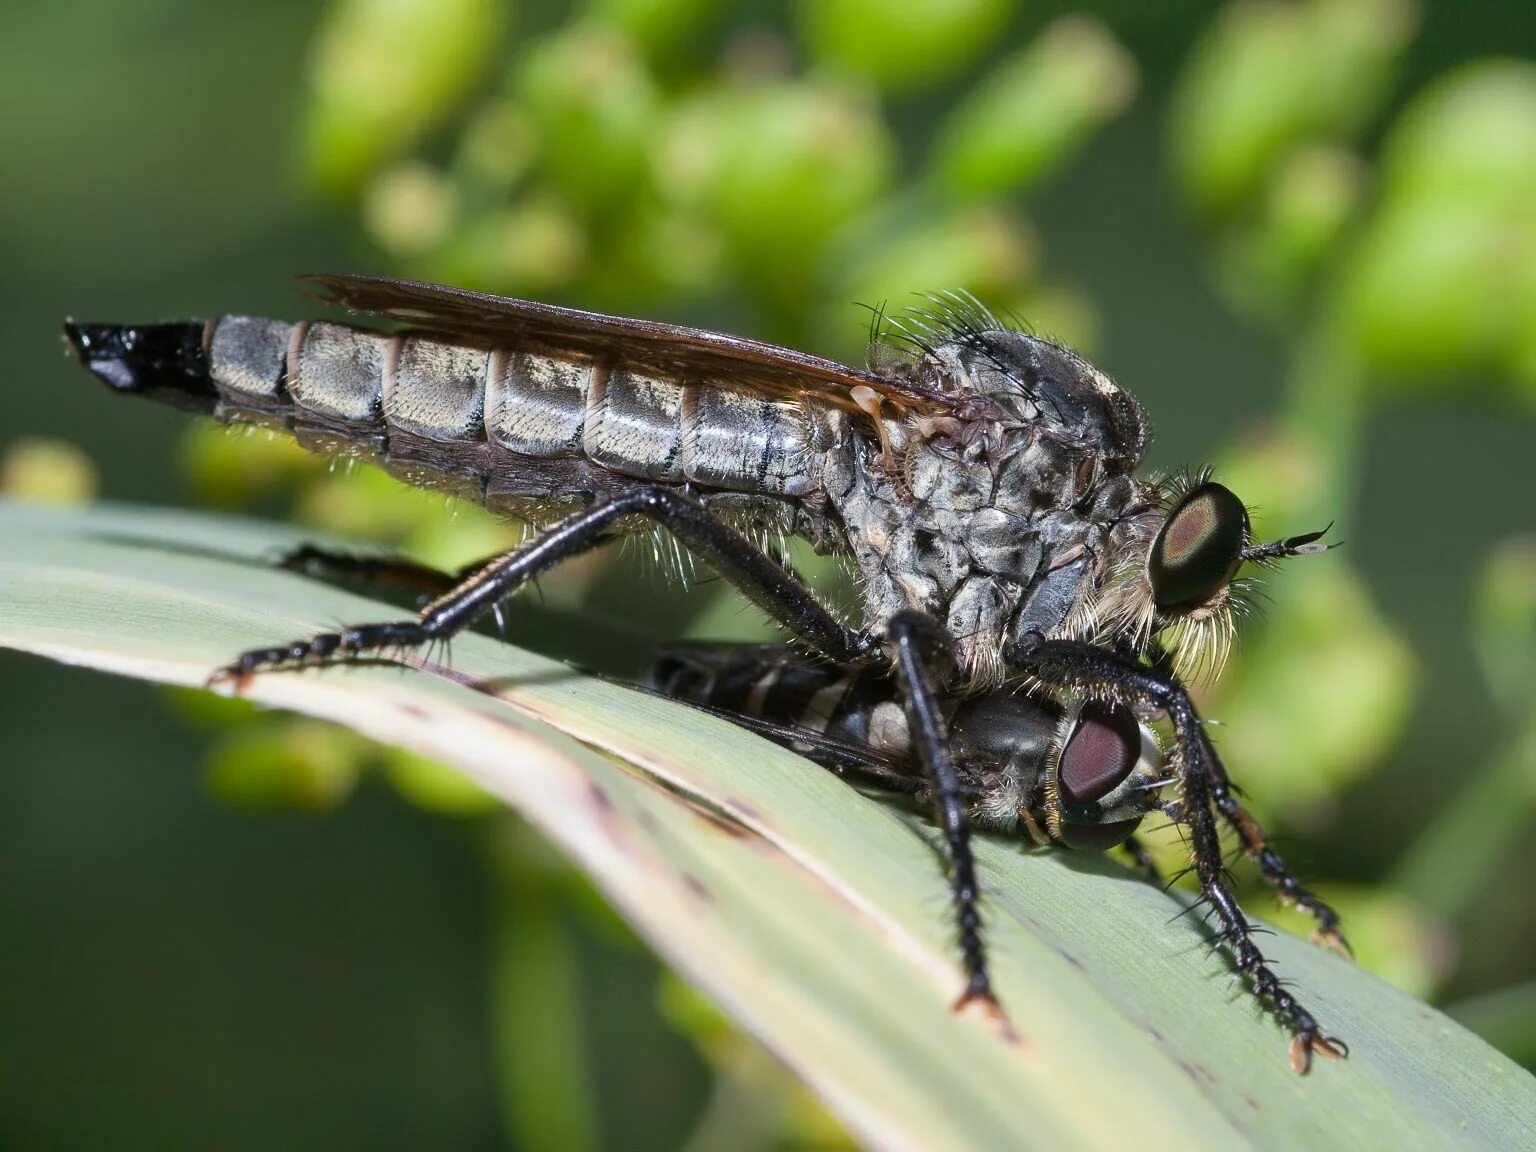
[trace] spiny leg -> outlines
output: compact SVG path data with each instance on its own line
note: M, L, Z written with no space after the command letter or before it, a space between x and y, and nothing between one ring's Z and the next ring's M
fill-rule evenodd
M452 574L398 555L368 556L307 544L291 550L279 560L278 566L289 571L322 578L335 579L434 596L442 595L483 564L483 561Z
M965 792L951 754L947 728L935 691L936 668L948 659L945 634L935 620L917 611L904 611L890 620L886 639L895 663L911 738L928 778L935 814L947 844L952 898L967 985L953 1007L957 1012L976 1004L1006 1028L1006 1022L993 992L987 968L975 865L971 847Z
M1185 688L1174 676L1149 670L1103 649L1072 641L1049 641L1033 633L1010 652L1011 663L1047 683L1124 704L1155 708L1165 713L1175 728L1174 766L1179 775L1183 800L1181 815L1188 833L1192 861L1204 902L1214 910L1221 924L1220 937L1255 996L1292 1035L1291 1065L1299 1074L1308 1071L1314 1053L1330 1058L1347 1056L1348 1047L1324 1034L1314 1017L1296 1000L1277 977L1252 938L1252 931L1226 882L1215 816L1215 779L1227 780L1225 770L1205 734Z
M1290 1048L1290 1065L1298 1075L1309 1071L1313 1053L1336 1059L1348 1055L1348 1047L1324 1034L1310 1012L1300 1005L1269 967L1267 961L1252 939L1252 930L1223 877L1221 846L1204 774L1196 769L1184 772L1184 786L1192 797L1187 807L1192 858L1204 901L1213 908L1222 926L1220 938L1232 952L1237 968L1248 980L1254 992L1294 1032Z
M260 670L353 659L388 648L409 648L452 637L528 581L604 542L617 522L638 515L669 531L816 653L841 665L867 663L878 654L873 642L835 618L796 577L689 496L663 487L645 484L601 502L555 526L524 545L479 567L449 590L424 606L416 620L365 624L276 647L251 650L210 678L242 684Z
M1312 936L1313 941L1346 958L1353 959L1353 954L1342 932L1338 914L1332 907L1301 884L1288 869L1282 857L1270 847L1264 830L1233 794L1231 784L1213 754L1207 761L1217 766L1218 771L1210 782L1210 791L1216 809L1236 832L1246 855L1256 864L1263 879L1275 889L1281 901L1302 909L1313 917L1316 926Z
M463 566L450 573L397 554L370 556L305 544L280 557L278 566L286 570L318 578L414 593L419 605L434 597L443 595L497 557L493 555ZM505 624L499 603L490 608L499 630L505 637Z
M1267 834L1237 798L1238 792L1219 757L1210 749L1206 761L1210 771L1209 781L1211 794L1218 812L1238 836L1244 852L1257 866L1263 879L1276 890L1282 902L1302 909L1313 917L1316 927L1312 937L1313 941L1348 959L1353 959L1353 954L1341 930L1340 918L1334 909L1301 884L1289 870L1281 856L1269 846ZM1171 657L1161 644L1154 640L1149 646L1148 653L1153 671L1165 679L1175 679Z

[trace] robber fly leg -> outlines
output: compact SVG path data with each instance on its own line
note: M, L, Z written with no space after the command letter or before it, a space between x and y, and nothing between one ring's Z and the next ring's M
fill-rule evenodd
M935 680L940 680L949 657L946 638L937 622L922 613L907 610L894 617L888 626L887 643L893 656L911 737L929 781L936 817L947 844L952 897L958 932L958 941L967 983L955 1006L956 1012L975 1005L1006 1026L988 977L979 903L979 890L972 851L964 790L951 753L948 731L935 691Z
M1178 773L1183 801L1181 814L1188 831L1192 861L1203 901L1213 909L1221 925L1220 937L1256 998L1292 1033L1291 1062L1294 1071L1306 1073L1315 1054L1330 1058L1346 1057L1348 1047L1324 1034L1315 1018L1302 1006L1276 976L1252 938L1252 931L1225 880L1220 839L1216 823L1216 781L1227 781L1225 770L1206 736L1185 688L1172 673L1148 669L1112 652L1074 641L1049 641L1033 633L1011 650L1009 659L1017 667L1047 683L1126 705L1154 708L1164 712L1174 726L1176 744L1171 763Z
M1204 774L1198 771L1183 772L1183 787L1191 798L1186 806L1192 858L1204 901L1214 910L1221 925L1220 938L1231 951L1238 970L1244 974L1254 992L1293 1033L1289 1058L1294 1071L1303 1075L1310 1069L1313 1053L1335 1059L1348 1055L1348 1047L1324 1034L1311 1013L1302 1006L1276 976L1252 938L1251 928L1224 880L1220 841Z
M1341 930L1339 917L1333 908L1299 883L1290 872L1281 857L1270 846L1264 830L1236 797L1240 791L1232 782L1218 756L1211 749L1205 759L1209 769L1209 787L1216 809L1238 836L1244 852L1256 865L1265 881L1275 888L1282 902L1298 907L1312 916L1316 925L1312 940L1346 958L1352 958L1352 952ZM1152 670L1165 679L1172 679L1174 674L1171 656L1155 641L1148 647Z
M1247 856L1255 862L1263 879L1276 890L1282 902L1298 907L1312 916L1315 922L1314 941L1346 958L1352 958L1352 953L1340 927L1340 918L1333 908L1302 885L1290 872L1281 856L1271 848L1261 826L1236 798L1219 760L1212 755L1207 759L1218 767L1209 786L1216 809L1236 832Z
M339 580L433 596L443 595L482 564L476 564L453 575L398 555L374 556L362 555L310 545L302 545L285 554L278 562L278 566L286 570L323 579Z
M643 485L604 500L549 529L524 545L481 566L423 607L416 620L361 625L280 646L249 651L211 678L241 684L261 670L350 660L393 649L409 648L452 637L530 580L606 541L620 521L634 517L646 518L672 534L817 654L844 666L871 662L879 653L874 643L836 618L798 578L688 495L662 486Z

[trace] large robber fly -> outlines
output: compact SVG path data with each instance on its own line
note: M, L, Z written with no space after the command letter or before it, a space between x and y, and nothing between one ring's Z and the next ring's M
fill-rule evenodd
M541 508L546 527L523 546L475 565L444 585L414 619L367 623L241 654L215 677L239 686L264 670L336 663L448 639L550 568L628 530L663 530L720 573L789 633L802 674L877 686L866 719L901 723L900 752L845 731L842 750L863 747L864 777L901 778L932 803L946 846L965 985L956 1003L1001 1015L989 981L969 820L978 813L1063 846L1100 846L1125 840L1158 794L1147 777L1147 724L1164 717L1172 736L1157 768L1179 792L1177 811L1204 901L1250 990L1290 1034L1293 1066L1346 1053L1271 971L1225 881L1218 820L1229 824L1268 882L1315 917L1322 942L1344 949L1335 912L1296 882L1241 803L1193 707L1182 676L1192 665L1218 666L1231 634L1239 567L1322 550L1321 532L1257 544L1241 500L1205 475L1164 481L1135 475L1150 437L1140 405L1104 373L1062 346L1003 324L969 296L941 293L902 317L876 316L866 370L749 339L388 278L312 276L335 304L405 324L393 332L321 320L294 323L242 316L142 326L66 324L67 336L85 366L114 389L285 431L319 453L375 459L407 482L450 490L517 519ZM861 588L862 618L851 624L826 607L760 540L793 535L849 560ZM380 563L307 550L304 564L366 575ZM788 713L756 722L801 727ZM725 708L749 724L751 709Z

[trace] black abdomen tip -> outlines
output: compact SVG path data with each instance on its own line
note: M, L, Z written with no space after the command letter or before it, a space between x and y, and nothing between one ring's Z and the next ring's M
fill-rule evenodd
M205 345L205 324L197 321L135 326L64 323L65 335L83 365L115 391L139 394L183 407L209 409L216 397L209 375Z

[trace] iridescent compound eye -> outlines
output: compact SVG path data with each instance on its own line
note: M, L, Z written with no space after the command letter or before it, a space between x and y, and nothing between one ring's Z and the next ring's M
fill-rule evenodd
M1132 774L1141 756L1141 731L1135 716L1128 708L1090 703L1083 707L1076 726L1060 756L1058 776L1060 795L1067 806L1060 832L1061 842L1073 850L1104 851L1125 841L1134 833L1142 817L1113 821L1073 820L1070 808L1091 807L1122 784Z
M1141 755L1141 733L1136 717L1129 709L1120 706L1089 703L1082 708L1077 724L1060 757L1058 779L1061 796L1068 804L1083 807L1094 804L1121 784L1133 771Z
M1157 609L1168 611L1191 610L1209 601L1230 581L1240 563L1242 550L1248 533L1247 509L1226 486L1208 482L1193 489L1171 512L1153 544L1147 567Z

